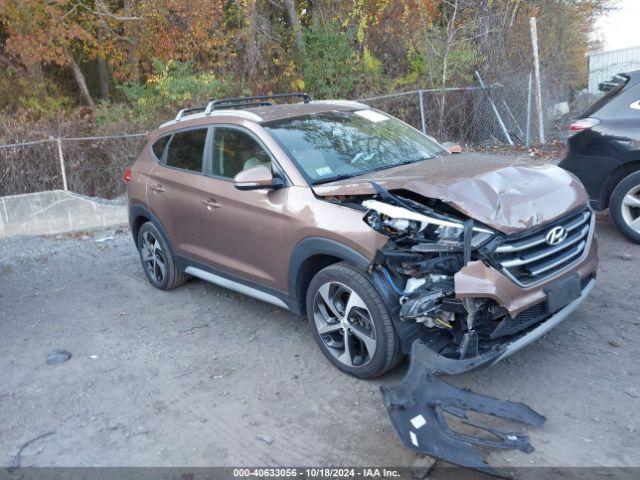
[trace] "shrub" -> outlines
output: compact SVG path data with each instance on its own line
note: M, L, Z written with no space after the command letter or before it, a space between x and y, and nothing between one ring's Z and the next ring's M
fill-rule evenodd
M305 90L315 97L322 98L342 98L349 97L353 92L355 87L363 77L363 64L352 46L352 42L347 33L328 27L314 27L305 31L304 36L306 51L306 55L302 62Z
M111 130L115 127L121 128L125 125L135 124L138 128L146 129L154 127L160 122L175 115L180 108L205 104L209 99L229 95L230 87L223 81L216 78L209 72L196 72L193 63L172 61L165 63L154 59L154 72L143 86L124 84L117 87L124 97L124 103L104 103L99 106L96 122L101 131Z

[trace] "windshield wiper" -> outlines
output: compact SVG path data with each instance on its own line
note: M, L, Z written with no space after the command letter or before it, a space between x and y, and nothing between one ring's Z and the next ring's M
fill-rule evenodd
M337 181L364 175L384 170L414 163L435 158L436 156L435 155L428 157L424 157L417 159L413 160L409 160L402 162L390 165L385 165L366 170L359 172L344 174L339 175L318 181L314 182L314 186L315 185Z
M354 177L355 176L361 175L361 173L352 173L348 174L343 174L332 177L318 181L316 181L312 184L317 185L342 180Z
M419 162L426 160L432 159L436 157L435 155L431 155L433 156L424 157L418 158L420 159L410 160L398 163L388 168L392 168L398 166L406 165Z

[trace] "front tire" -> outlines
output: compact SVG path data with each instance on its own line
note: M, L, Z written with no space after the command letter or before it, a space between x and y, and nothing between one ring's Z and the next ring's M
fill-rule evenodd
M137 239L137 245L142 265L148 280L152 285L161 290L169 290L185 283L188 277L176 264L172 253L167 243L161 233L152 222L146 222L139 228Z
M610 213L613 221L620 232L633 242L640 243L640 170L627 176L617 185L612 194L610 202Z
M330 362L339 369L348 374L360 378L374 378L381 375L397 365L401 359L399 340L394 330L391 318L381 297L370 281L363 273L344 263L338 263L327 267L317 273L310 283L306 299L306 311L314 337L319 347Z

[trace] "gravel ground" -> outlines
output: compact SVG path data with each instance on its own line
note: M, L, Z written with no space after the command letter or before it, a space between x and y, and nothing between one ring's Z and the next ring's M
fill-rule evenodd
M43 238L16 238L0 240L0 465L8 466L22 444L39 435L55 432L29 445L22 453L22 465L82 466L394 465L429 465L431 460L406 451L395 437L378 392L379 384L398 382L407 366L402 366L378 381L356 380L340 373L327 362L315 345L305 322L278 308L196 280L168 293L155 290L145 279L128 231L110 231ZM589 298L573 315L544 338L504 362L489 369L456 377L452 382L501 398L524 402L549 418L544 428L528 430L537 451L528 455L515 451L491 453L490 463L500 466L639 466L640 386L638 367L640 336L640 300L638 291L640 248L622 239L606 216L598 220L601 260L598 285ZM69 361L48 367L46 357L55 348L67 349L73 356Z

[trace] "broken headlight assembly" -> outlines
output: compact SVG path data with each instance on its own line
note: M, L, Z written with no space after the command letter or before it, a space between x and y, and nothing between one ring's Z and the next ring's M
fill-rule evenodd
M393 291L397 294L400 305L399 316L401 321L411 321L424 325L429 332L444 332L448 335L440 335L442 353L455 358L470 358L479 354L479 337L476 329L482 324L481 332L491 328L498 316L504 315L504 311L484 300L466 300L455 298L454 275L468 263L481 257L479 249L485 248L497 237L497 233L483 226L474 224L474 220L461 218L443 208L438 209L389 192L378 188L378 199L368 199L361 203L367 210L365 220L373 229L389 237L389 241L378 251L371 268L380 271Z
M414 211L404 207L394 205L376 200L365 200L362 205L369 210L366 220L375 230L393 236L395 241L402 240L415 244L412 250L419 252L430 252L463 250L465 238L471 230L470 248L477 248L489 241L495 235L492 231L483 227L469 225L472 221L463 221L435 212L428 214ZM432 248L431 244L436 244Z

